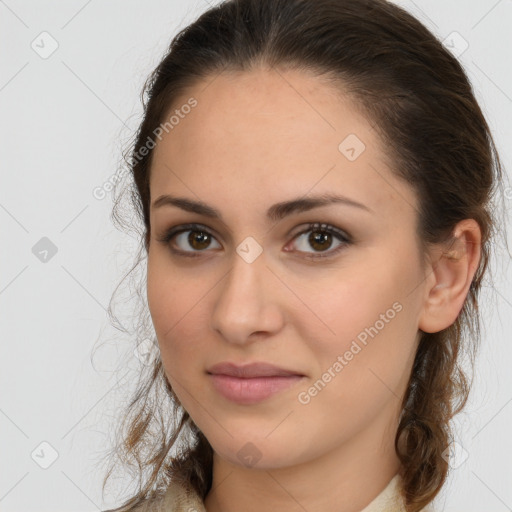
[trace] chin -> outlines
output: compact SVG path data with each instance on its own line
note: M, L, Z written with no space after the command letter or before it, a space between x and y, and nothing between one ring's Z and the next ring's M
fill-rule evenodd
M244 435L246 436L237 435L230 437L220 444L215 442L215 440L209 441L217 455L231 464L249 469L264 470L280 468L303 462L299 460L301 454L297 452L297 443L291 439L286 443L276 437L275 439L269 438L264 438L267 432L263 435Z

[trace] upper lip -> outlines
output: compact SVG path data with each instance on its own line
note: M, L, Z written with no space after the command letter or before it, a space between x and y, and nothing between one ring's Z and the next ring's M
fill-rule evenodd
M238 365L234 363L227 362L223 362L214 365L207 369L207 373L232 376L240 378L265 377L276 376L288 376L297 375L304 376L300 372L284 369L268 363L258 362L242 365Z

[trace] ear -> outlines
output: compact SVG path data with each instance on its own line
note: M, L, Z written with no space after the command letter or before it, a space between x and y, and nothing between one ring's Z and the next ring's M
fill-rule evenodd
M436 246L432 250L430 261L432 262L426 270L429 274L426 280L425 298L419 319L418 328L424 332L431 333L439 332L453 324L461 311L480 260L481 252L481 231L478 223L473 219L465 219L457 224L453 232L453 237L446 243Z

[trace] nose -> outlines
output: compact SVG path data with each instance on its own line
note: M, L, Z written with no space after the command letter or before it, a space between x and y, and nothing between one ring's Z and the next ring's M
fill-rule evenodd
M234 255L232 268L215 289L218 293L214 303L211 322L212 328L220 334L224 340L230 343L240 345L250 343L264 336L269 336L279 332L283 325L283 314L278 303L278 287L283 286L273 273L267 267L263 252L257 259L250 263L246 261L237 254Z

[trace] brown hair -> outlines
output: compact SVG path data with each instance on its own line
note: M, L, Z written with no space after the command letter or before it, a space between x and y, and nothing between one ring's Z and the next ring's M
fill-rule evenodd
M395 449L401 462L402 491L408 512L417 512L433 500L445 482L449 468L445 451L452 440L451 419L467 402L471 379L462 369L461 358L467 355L472 366L480 335L478 296L489 260L491 236L497 226L491 202L497 185L503 181L502 168L490 131L461 64L425 26L405 10L384 0L228 0L202 14L196 21L179 32L144 87L144 116L127 159L130 186L125 189L141 222L139 258L148 249L150 228L149 211L149 182L152 151L143 152L175 102L191 85L225 71L245 71L259 65L280 69L301 69L325 78L351 97L385 142L395 173L419 193L418 235L425 250L432 244L448 240L457 222L471 217L477 221L482 231L482 256L461 313L453 325L437 333L422 333L396 434ZM123 511L164 492L170 479L189 482L204 499L212 484L212 447L182 407L166 379L156 346L153 364L142 369L137 389L118 431L122 441L114 453L123 464L134 466L140 481L139 491L116 510ZM120 196L114 207L114 221L119 223ZM142 328L135 334L143 338Z

